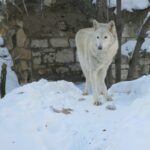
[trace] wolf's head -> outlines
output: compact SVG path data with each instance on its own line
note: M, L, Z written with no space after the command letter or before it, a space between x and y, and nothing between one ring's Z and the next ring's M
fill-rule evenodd
M103 24L105 23L100 23L95 20L93 20L94 36L93 36L96 46L97 50L104 50L108 49L113 43L115 39L116 40L117 37L115 25L114 21L110 21L109 23Z

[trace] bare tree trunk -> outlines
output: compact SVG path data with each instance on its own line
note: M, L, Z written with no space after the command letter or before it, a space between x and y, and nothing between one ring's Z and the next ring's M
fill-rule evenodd
M142 26L138 36L137 41L133 54L132 58L130 62L130 66L129 68L128 75L127 79L129 80L133 79L134 72L136 71L136 66L138 62L139 54L139 50L140 50L143 43L145 41L146 33L150 24L150 16L147 17L149 18L147 18Z
M1 98L5 96L6 92L6 81L7 69L7 65L5 64L2 65L1 78Z
M98 21L103 22L107 22L107 0L97 0L97 6L96 4L97 8L97 17L96 17Z
M116 82L122 81L121 80L121 45L122 31L122 26L121 11L121 0L117 0L117 9L116 24L118 37L118 41L119 45L118 52L116 56L115 62L116 68Z

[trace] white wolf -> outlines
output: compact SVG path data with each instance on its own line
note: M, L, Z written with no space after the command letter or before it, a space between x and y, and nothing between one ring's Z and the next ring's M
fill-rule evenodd
M110 21L109 23L103 24L105 23L100 23L95 20L93 20L93 27L91 28L87 28L79 30L76 35L76 40L77 52L80 64L83 72L86 79L85 88L83 94L84 95L88 94L88 90L89 86L92 86L92 90L93 94L94 102L95 105L100 105L101 103L99 99L99 95L102 94L107 100L111 100L111 98L108 94L107 92L107 88L105 84L105 79L107 72L108 68L117 52L118 46L118 41L116 29L114 21Z

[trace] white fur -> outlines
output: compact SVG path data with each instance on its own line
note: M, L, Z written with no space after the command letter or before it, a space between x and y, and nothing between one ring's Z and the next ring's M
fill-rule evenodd
M87 28L79 30L76 35L76 40L77 52L81 67L86 79L85 87L84 92L83 94L87 94L89 86L92 86L93 96L94 100L94 104L98 105L101 103L99 99L99 94L103 94L106 99L109 100L112 98L108 95L107 90L105 83L105 79L109 65L110 65L113 59L113 58L117 52L118 46L118 42L116 30L114 22L112 21L106 24L98 23L95 19L93 22L93 28ZM97 49L101 46L101 50Z

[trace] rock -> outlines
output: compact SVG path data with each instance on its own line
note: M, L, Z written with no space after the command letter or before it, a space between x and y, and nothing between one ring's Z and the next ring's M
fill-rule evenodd
M37 64L37 65L41 64L42 60L41 62L41 57L34 57L33 60L33 64Z
M76 62L79 62L79 57L78 59L77 50L75 53L76 60L75 58Z
M70 70L66 67L60 67L56 69L56 72L59 73L63 74L69 71Z
M61 63L67 63L74 62L74 53L72 49L63 49L65 50L58 51L56 54L56 62Z
M76 46L75 39L69 39L69 44L71 48L77 47Z
M38 64L40 65L36 64L33 64L33 67L35 70L40 69L45 69L47 67L44 65Z
M5 38L6 38L5 43L6 41L5 46L10 50L14 48L14 46L12 40L12 38L15 34L15 30L13 29L12 29L8 30L8 31Z
M55 57L56 57L55 53L47 53L49 54L45 54L43 57L43 62L46 63L53 63L55 61Z
M22 71L29 70L29 68L27 62L23 60L21 60L20 63L20 69L18 69Z
M121 70L121 80L126 80L127 79L128 71L129 70Z
M127 69L129 69L129 65L127 64L121 64L121 68L122 70Z
M23 28L24 24L23 21L19 20L17 20L16 23L20 28Z
M16 34L16 37L17 47L24 47L25 43L27 39L27 37L23 29L19 29Z
M68 39L66 38L54 38L50 39L50 42L53 47L68 47L69 45Z
M140 58L139 60L139 64L142 65L149 65L150 63L150 58Z
M30 40L28 38L25 42L24 48L28 48L30 45Z
M31 40L31 47L34 48L47 48L48 46L48 40L46 39L33 39L35 40Z
M59 21L58 24L58 29L62 31L66 31L67 29L67 25L65 21Z
M39 69L38 72L39 75L46 75L52 73L52 69L50 68L46 68L48 69Z
M39 52L32 52L32 56L35 57L41 57L41 53Z
M74 63L76 64L69 65L69 66L71 70L72 71L76 72L77 71L81 71L81 68L79 63Z
M18 59L27 60L31 60L32 54L31 55L31 50L23 48L17 48L13 49L13 54L12 55L14 59Z
M46 49L42 49L42 53L55 52L56 50L52 48L44 48Z
M128 64L129 62L129 58L126 56L122 55L121 58L122 64Z
M44 2L43 2L45 6L49 7L57 2L55 1L57 0L44 0Z

